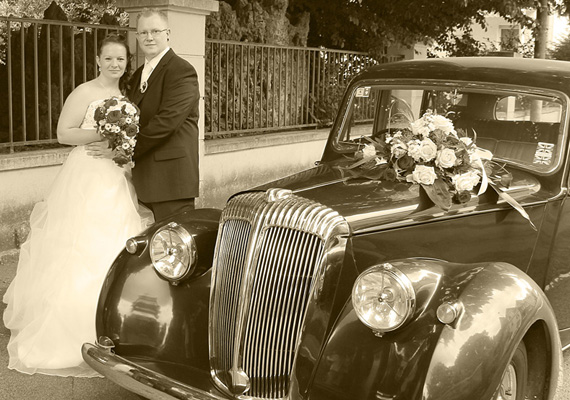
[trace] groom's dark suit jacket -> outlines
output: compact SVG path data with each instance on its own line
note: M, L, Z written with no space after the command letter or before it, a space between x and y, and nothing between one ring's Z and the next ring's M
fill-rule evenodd
M136 70L130 81L131 87L128 93L128 98L139 106L141 112L140 127L134 154L135 166L133 170L133 181L138 198L145 203L160 202L179 199L199 197L198 146L199 91L197 74L192 65L178 56L170 49L162 58L150 76L147 90L142 94L139 88L143 65Z

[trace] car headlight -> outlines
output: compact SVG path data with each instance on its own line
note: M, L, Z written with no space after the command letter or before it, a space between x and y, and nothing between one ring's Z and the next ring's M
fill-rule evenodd
M415 293L411 282L407 276L390 264L384 264L370 268L364 272L356 279L352 293L352 303L359 319L378 334L395 330L404 324L413 314L415 305Z
M153 266L159 274L170 281L175 282L180 280L189 274L196 264L197 254L196 245L193 238L186 229L174 222L171 222L158 230L152 237L150 245L150 256Z

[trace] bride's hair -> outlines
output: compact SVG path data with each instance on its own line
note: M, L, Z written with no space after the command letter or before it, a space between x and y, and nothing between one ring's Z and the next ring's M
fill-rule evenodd
M122 93L125 94L128 88L128 83L130 79L131 73L131 67L132 55L125 36L117 33L109 33L99 44L97 55L101 57L101 51L104 46L108 44L114 43L119 44L125 47L127 55L127 62L124 74L122 76L119 81L119 87Z

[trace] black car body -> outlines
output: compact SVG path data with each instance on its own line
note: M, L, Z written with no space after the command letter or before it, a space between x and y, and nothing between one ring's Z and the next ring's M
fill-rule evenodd
M570 343L570 317L567 298L570 291L570 212L568 202L568 135L570 68L566 62L501 58L454 58L396 62L377 66L358 74L349 87L318 166L231 197L223 210L200 209L157 223L130 242L111 267L100 297L97 315L98 343L83 345L84 359L96 370L126 388L151 399L373 399L378 400L553 399L561 372L561 350ZM413 121L427 114L443 116L493 158L479 161L486 172L476 185L434 194L435 184L418 184L401 178L408 172L396 163L396 174L388 177L387 160L373 154L373 164L361 163L364 146L371 143L385 152L394 137ZM442 178L451 185L451 172Z

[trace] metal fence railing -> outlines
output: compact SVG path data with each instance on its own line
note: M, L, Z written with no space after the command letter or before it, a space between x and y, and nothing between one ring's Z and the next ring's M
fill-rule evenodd
M317 48L287 47L206 39L205 68L205 139L326 126L331 122L345 88L352 76L366 67L382 62L397 61L400 56L376 60L363 53ZM96 51L98 42L109 32L131 33L134 28L111 25L102 25L0 16L0 111L0 154L29 148L57 143L56 127L60 111L67 96L76 86L97 76Z
M324 126L328 125L334 117L339 101L350 79L357 73L374 64L399 60L401 56L386 57L379 61L372 58L365 53L316 48L274 46L249 43L214 40L208 39L206 43L206 83L205 91L206 105L205 125L206 139L253 133Z
M78 85L96 77L97 72L96 55L98 42L110 32L119 32L125 34L133 28L110 25L83 24L60 21L5 17L0 17L0 107L3 111L0 115L0 152L12 152L17 148L32 145L57 143L56 127L60 111L66 97Z

